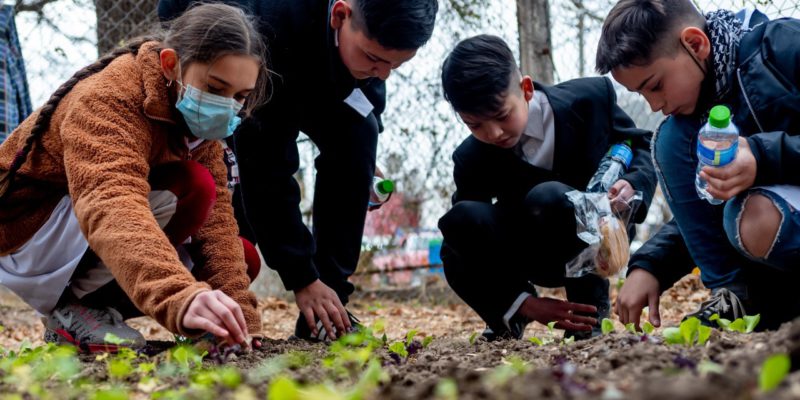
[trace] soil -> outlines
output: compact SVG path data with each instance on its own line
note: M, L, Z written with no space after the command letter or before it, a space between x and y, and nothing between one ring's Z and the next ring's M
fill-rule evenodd
M796 359L795 368L800 367L800 321L786 324L776 331L747 334L714 331L705 346L689 347L662 343L658 333L646 338L623 331L622 326L616 321L617 333L569 344L560 344L561 331L548 332L542 325L531 324L522 340L487 342L480 338L470 344L470 337L484 327L479 318L464 305L457 302L402 302L377 296L364 296L349 305L367 326L384 319L389 342L403 338L409 329L418 329L421 336L433 335L435 339L429 346L398 362L384 348L376 351L390 379L369 396L376 399L406 399L453 398L443 395L443 381L454 383L460 399L536 399L703 399L800 398L800 373L792 372L775 391L764 394L758 390L759 369L765 358L775 353L788 353ZM269 367L288 354L302 355L307 362L283 367L282 372L304 384L328 381L341 387L351 387L354 379L332 376L320 361L328 354L328 345L287 339L293 328L297 312L293 304L279 299L267 299L262 302L265 320L272 322L270 336L278 339L267 339L263 348L230 360L226 365L238 368L243 374L250 394L260 399L265 398L270 381L278 375ZM689 277L662 296L662 316L665 326L676 326L684 312L690 311L708 295L695 277ZM38 323L30 311L15 309L6 305L1 318L6 330L0 334L5 347L36 336ZM143 319L134 322L156 346L162 346L172 338L151 321ZM84 375L102 382L108 374L93 357L83 357ZM229 389L219 389L218 398L243 398ZM148 392L134 386L130 389L136 398L149 398ZM163 384L176 387L187 385L186 378L176 378ZM539 347L526 339L533 336L553 342ZM523 370L514 369L515 359L525 362ZM548 293L557 298L560 294L556 291ZM163 354L153 357L159 361Z

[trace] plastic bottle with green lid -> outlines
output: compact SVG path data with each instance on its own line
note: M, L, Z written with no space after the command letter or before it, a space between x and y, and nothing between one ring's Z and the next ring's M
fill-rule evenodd
M708 122L701 128L698 135L697 146L698 165L696 171L695 186L699 197L706 200L715 206L724 202L713 197L707 192L707 182L700 177L700 171L704 166L717 167L722 167L730 163L735 159L738 149L739 130L731 120L731 112L729 108L723 105L717 105L712 108L709 114Z
M369 207L373 207L378 206L386 202L389 198L391 194L395 189L395 185L394 181L376 176L373 179L373 183L371 189L369 203Z

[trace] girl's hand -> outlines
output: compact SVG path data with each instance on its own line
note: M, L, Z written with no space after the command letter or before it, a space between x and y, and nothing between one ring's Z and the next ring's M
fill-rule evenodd
M715 198L722 200L728 200L743 191L753 186L757 172L757 164L748 142L745 138L740 137L738 151L735 159L729 164L722 167L711 167L707 166L703 167L700 176L708 182L707 190L709 194Z
M208 332L232 345L246 343L248 335L247 326L241 307L231 298L219 290L201 292L192 301L183 318L183 326L188 329L200 329Z

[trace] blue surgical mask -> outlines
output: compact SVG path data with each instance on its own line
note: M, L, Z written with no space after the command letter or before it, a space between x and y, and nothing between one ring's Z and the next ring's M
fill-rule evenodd
M244 105L232 98L216 95L202 91L190 85L185 85L178 83L184 89L175 107L180 111L193 135L206 140L217 140L224 139L232 135L241 122L241 118L237 115Z

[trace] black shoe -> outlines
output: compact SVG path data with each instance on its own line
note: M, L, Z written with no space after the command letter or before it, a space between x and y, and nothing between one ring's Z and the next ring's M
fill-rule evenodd
M531 321L517 313L509 321L509 327L504 326L499 329L495 330L487 325L481 335L483 337L488 341L493 341L501 339L522 339L526 327Z
M699 319L702 325L717 328L719 327L716 321L712 321L711 318L715 313L721 318L733 321L746 315L745 305L748 300L746 296L746 290L735 290L740 293L738 295L728 288L717 288L712 290L711 298L701 304L698 310L685 316L683 320L693 317Z
M336 338L329 335L320 319L315 316L315 320L318 334L314 335L310 329L302 312L297 318L294 335L289 339L300 339L315 342L319 342L335 340ZM347 333L359 331L364 327L360 324L360 320L347 310L348 318L351 324L351 328ZM334 325L334 330L336 329Z
M585 340L602 335L601 323L604 318L609 318L610 314L609 280L595 275L587 275L580 278L568 279L566 286L567 294L567 299L571 302L592 305L597 308L597 313L576 313L578 315L591 317L597 319L597 324L592 327L591 331L583 331L565 330L564 335L564 340L572 337L576 340Z

